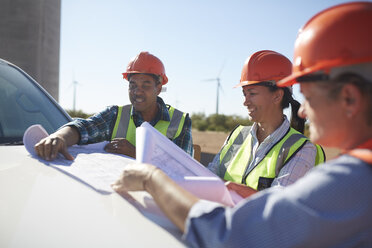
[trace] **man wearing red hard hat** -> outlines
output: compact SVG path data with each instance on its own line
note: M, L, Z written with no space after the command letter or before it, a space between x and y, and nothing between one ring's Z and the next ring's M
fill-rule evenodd
M340 148L343 152L339 157L318 166L290 186L283 188L271 188L257 193L232 208L216 203L201 200L179 187L160 170L151 165L143 164L127 167L122 176L113 187L119 193L134 190L145 190L149 192L163 211L184 233L184 238L190 247L372 247L372 65L372 2L351 2L326 9L310 19L300 32L296 42L292 75L278 83L280 87L298 82L305 99L299 110L300 115L309 119L310 123L311 140L317 144Z
M123 74L124 79L129 80L129 96L131 103L130 105L120 106L113 105L87 119L77 119L65 125L60 129L35 145L35 149L38 155L47 160L52 160L56 158L58 152L64 155L66 159L72 160L74 158L67 152L67 147L76 144L84 144L95 143L107 140L111 142L104 147L107 152L122 154L135 158L136 132L136 127L140 126L144 121L148 122L160 132L170 139L187 153L193 155L193 146L191 130L191 120L188 114L180 111L167 104L158 96L162 90L162 86L168 82L163 63L155 56L147 52L141 52L134 58L129 63L126 70Z

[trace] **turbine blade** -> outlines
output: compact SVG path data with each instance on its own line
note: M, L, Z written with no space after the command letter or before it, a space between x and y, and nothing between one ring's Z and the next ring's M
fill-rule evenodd
M220 69L217 77L219 78L224 68L226 63L226 58L223 62L223 63Z
M214 78L212 79L205 79L201 81L216 81L218 79Z

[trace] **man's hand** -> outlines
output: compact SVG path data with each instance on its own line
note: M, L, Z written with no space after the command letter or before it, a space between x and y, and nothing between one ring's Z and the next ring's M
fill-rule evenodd
M125 193L128 191L138 191L145 190L146 184L151 178L152 173L158 168L154 166L149 164L142 164L133 163L135 164L130 164L126 166L120 177L116 182L111 185L114 190L119 193Z
M35 151L37 155L44 159L49 161L53 160L57 157L58 153L61 153L66 159L70 160L74 160L74 157L68 152L67 147L65 140L57 135L53 134L43 139L34 146Z
M240 184L233 182L228 181L228 182L225 183L226 187L230 190L234 191L244 198L246 198L253 194L257 192L257 191L245 185L241 184Z
M109 143L104 147L105 151L112 153L123 154L134 158L136 157L135 146L134 146L127 140L123 138L115 138Z
M78 143L80 136L78 130L74 127L69 126L65 126L49 136L43 139L38 143L36 144L34 148L37 155L46 160L54 160L60 152L66 159L70 160L74 160L74 157L68 152L67 147L71 146Z

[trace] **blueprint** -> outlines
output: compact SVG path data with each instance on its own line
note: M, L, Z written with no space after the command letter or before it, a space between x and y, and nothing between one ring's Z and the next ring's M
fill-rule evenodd
M109 142L103 142L95 144L85 145L75 145L68 148L69 153L75 158L73 161L67 160L60 154L58 155L57 159L50 161L43 160L37 156L34 150L34 145L44 138L48 136L48 134L41 125L33 125L25 131L23 139L26 150L36 159L49 166L60 171L102 194L108 194L114 192L110 185L118 179L126 165L130 163L135 163L134 159L123 155L113 154L104 151L104 146Z
M136 147L137 161L140 162L153 164L162 170L171 178L177 182L182 187L197 196L203 199L219 202L229 206L233 206L243 198L238 195L230 193L221 179L210 171L154 128L149 123L145 122L136 129Z
M42 138L47 137L48 133L39 125L34 125L28 128L24 135L24 143L27 150L34 158L47 165L62 172L80 182L102 194L109 194L114 192L110 185L119 178L123 170L128 164L140 162L145 163L150 163L158 167L174 180L182 187L200 198L221 203L229 206L233 206L243 198L229 191L222 180L185 152L166 137L160 133L148 123L144 122L141 126L136 129L136 153L137 161L124 155L121 155L108 153L103 149L108 142L86 145L75 145L68 148L69 153L75 158L73 161L67 160L59 153L57 159L50 161L43 160L35 154L34 145L39 142Z

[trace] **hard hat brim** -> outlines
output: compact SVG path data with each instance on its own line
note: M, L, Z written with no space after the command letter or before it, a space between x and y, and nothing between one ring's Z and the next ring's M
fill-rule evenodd
M124 79L128 80L128 75L131 74L139 74L144 72L136 71L128 71L123 73L122 74Z
M151 73L146 73L138 71L130 71L122 73L124 79L128 81L128 75L131 74L153 74ZM159 77L163 78L162 79L162 85L165 85L168 81L168 80L167 76L163 75ZM154 75L156 75L155 73ZM159 76L158 74L157 76Z
M321 70L324 71L328 72L331 67L329 63L320 63L315 66L308 68L306 68L300 71L294 72L290 75L277 82L277 86L280 87L286 87L291 86L300 82L297 82L297 78L307 75L308 75Z
M279 87L286 87L291 86L297 83L299 83L295 80L299 77L304 75L304 73L295 73L293 74L292 74L286 77L279 81L278 81L276 85Z
M233 87L234 88L242 87L245 86L250 85L257 84L263 81L244 81L242 82L241 82Z

